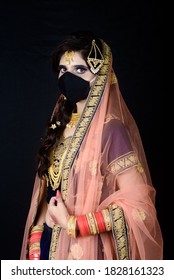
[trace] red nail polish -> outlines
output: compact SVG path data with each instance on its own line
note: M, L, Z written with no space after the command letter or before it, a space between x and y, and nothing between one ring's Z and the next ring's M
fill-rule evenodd
M56 198L58 199L61 195L60 191L58 189L56 193Z

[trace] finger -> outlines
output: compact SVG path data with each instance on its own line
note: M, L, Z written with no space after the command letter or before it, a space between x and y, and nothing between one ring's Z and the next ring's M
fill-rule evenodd
M51 206L55 206L57 204L57 200L56 197L52 197L50 200L49 205Z
M59 199L57 198L61 197L61 193L58 189L56 193L56 198Z
M58 203L62 202L61 192L58 190L57 189L56 195L56 199Z

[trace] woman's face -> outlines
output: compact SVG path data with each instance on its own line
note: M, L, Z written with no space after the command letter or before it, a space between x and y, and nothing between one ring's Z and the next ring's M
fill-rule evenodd
M80 52L67 52L61 57L58 69L59 71L59 76L57 77L61 77L63 74L67 72L67 71L84 79L85 80L90 82L95 76L89 69L87 64L85 60L82 57Z

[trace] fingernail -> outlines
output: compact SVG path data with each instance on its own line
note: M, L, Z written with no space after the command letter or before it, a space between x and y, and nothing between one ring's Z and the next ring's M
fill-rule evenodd
M56 198L59 198L61 195L60 191L58 189L56 193Z

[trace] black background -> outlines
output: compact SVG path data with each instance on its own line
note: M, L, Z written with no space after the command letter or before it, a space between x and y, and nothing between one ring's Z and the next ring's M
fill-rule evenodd
M164 115L163 68L163 41L161 35L163 31L162 9L152 1L107 1L103 3L99 1L43 0L35 1L1 1L0 8L0 108L1 116L0 120L1 142L0 146L1 178L0 188L1 196L1 259L19 259L25 223L29 208L35 173L36 155L44 128L50 116L58 95L57 86L57 81L51 70L50 58L52 52L64 34L83 29L93 31L110 45L114 59L114 66L124 98L138 125L142 138L154 185L157 191L156 202L157 213L164 237L164 259L172 259L172 236L168 219L169 213L168 200L166 192L170 185L165 174L166 152L163 148L165 139L163 125L161 120Z

